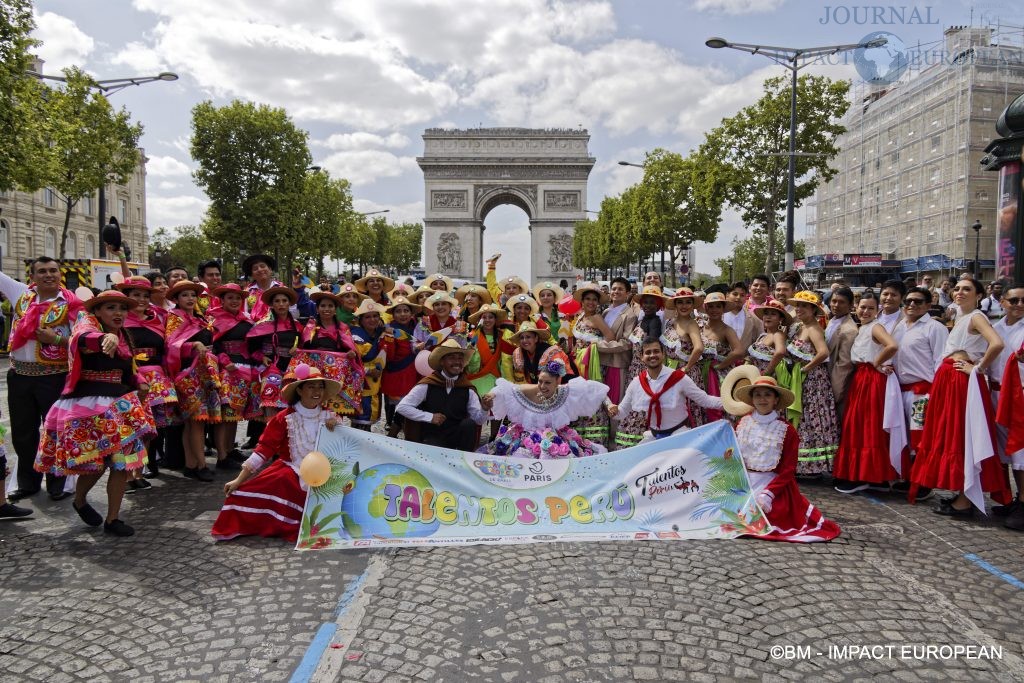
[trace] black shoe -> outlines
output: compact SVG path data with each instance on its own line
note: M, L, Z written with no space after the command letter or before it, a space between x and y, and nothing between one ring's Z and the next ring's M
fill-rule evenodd
M205 482L210 482L214 481L215 477L214 473L209 467L204 467L197 470L195 476L199 480Z
M974 506L970 505L965 509L959 509L954 507L951 503L941 502L938 506L933 509L933 513L954 518L967 519L973 518L974 514Z
M65 491L61 490L63 491L49 493L49 496L52 501L60 501L72 496L72 492Z
M206 447L204 450L204 458L217 458L217 453L214 448Z
M146 478L158 478L160 475L160 469L156 459L151 457L149 461L144 469L143 474Z
M1024 531L1024 506L1019 506L1004 519L1004 527L1018 531Z
M126 524L119 519L116 519L112 522L104 522L104 532L120 537L128 537L134 535L134 529L130 526Z
M138 479L127 482L127 486L124 494L131 494L138 491L152 488L152 484L145 479Z
M72 503L72 506L84 523L92 527L99 527L103 522L103 518L87 501L81 508Z
M994 505L991 509L992 515L998 517L1008 517L1012 515L1023 506L1019 499L1016 499L1007 505Z
M33 510L16 506L10 503L6 503L0 506L0 519L12 519L23 518L33 514Z
M230 459L230 457L227 457L222 460L218 460L215 466L217 470L230 471L239 471L243 468L239 463Z
M241 450L237 448L233 448L227 455L227 459L240 465L244 463L248 459Z
M197 468L192 468L186 467L182 470L184 477L193 479L197 479Z
M40 489L31 490L19 488L7 495L10 502L15 502L33 496L38 493L39 493Z
M870 484L863 482L841 480L834 480L834 489L838 492L845 494L854 494L868 489Z

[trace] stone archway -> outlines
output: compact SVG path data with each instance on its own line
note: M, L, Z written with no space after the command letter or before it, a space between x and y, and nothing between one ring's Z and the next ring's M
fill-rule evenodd
M575 271L571 259L574 224L586 217L587 179L596 160L588 152L589 133L585 130L561 129L482 128L469 130L427 129L424 133L424 155L416 159L424 174L426 209L424 221L426 270L471 280L483 280L483 219L495 206L512 204L522 209L530 219L532 277L534 281L574 276Z

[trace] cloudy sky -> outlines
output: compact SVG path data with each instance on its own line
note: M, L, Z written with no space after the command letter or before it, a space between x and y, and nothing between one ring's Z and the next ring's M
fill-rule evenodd
M976 23L999 16L1020 22L1010 1L929 0L928 4L904 3L928 24L857 22L852 6L797 0L639 0L627 2L526 0L36 0L37 32L47 74L75 63L101 79L176 71L181 80L127 89L113 96L115 104L125 105L146 128L142 143L148 155L148 229L198 223L208 201L191 180L193 165L188 150L192 106L208 98L220 104L239 98L286 108L298 125L309 131L314 163L351 180L358 211L390 209L389 220L421 221L424 213L422 175L414 159L423 152L422 131L428 127L524 126L531 127L586 127L591 133L590 151L598 159L589 180L589 209L640 179L641 170L617 166L617 160L642 161L645 150L663 147L686 154L719 119L758 99L762 79L787 72L762 57L704 47L706 38L719 35L736 42L802 46L855 43L874 30L890 31L907 44L936 42L946 26L970 23L972 4ZM487 218L484 251L506 254L500 270L529 276L527 216L508 205L494 210ZM726 214L716 244L698 244L698 270L716 273L712 260L729 252L730 239L745 232L736 215ZM860 79L850 63L811 68L830 77ZM803 216L798 210L798 238Z

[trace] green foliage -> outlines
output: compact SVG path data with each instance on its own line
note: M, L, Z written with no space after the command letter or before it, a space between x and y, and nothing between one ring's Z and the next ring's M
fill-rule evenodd
M769 270L775 254L775 227L784 221L787 197L791 85L788 78L777 77L765 80L764 94L756 103L744 108L734 116L723 119L719 126L709 132L699 150L702 157L720 160L724 168L720 180L726 201L740 212L744 223L768 235L762 270ZM833 81L825 77L806 75L798 78L796 148L798 152L815 155L796 157L795 207L814 194L819 183L831 179L837 171L829 166L839 151L835 144L837 137L846 130L838 121L847 112L849 81Z
M166 228L159 228L151 234L149 249L149 262L164 272L174 265L186 268L190 274L194 275L200 262L222 257L224 247L207 239L202 226L181 226L170 231ZM157 250L162 254L159 258L154 257ZM228 273L224 273L227 282Z
M303 233L304 195L311 158L307 143L308 134L296 127L283 109L236 100L224 107L215 107L209 100L193 107L191 153L198 166L193 176L211 200L206 234L210 239L235 246L241 250L274 252L275 248L302 253L301 245L297 243Z
M63 258L72 208L82 198L91 194L109 181L125 184L139 163L138 141L142 131L142 124L131 124L127 109L115 111L105 96L100 93L96 81L76 67L64 70L65 83L63 87L47 90L41 106L46 128L45 133L47 144L38 162L36 175L31 183L52 188L66 204L65 218L58 255Z
M715 264L720 270L721 275L718 280L724 282L728 279L730 270L730 261L732 261L733 281L748 280L755 275L766 273L765 268L768 252L767 235L762 231L755 231L748 237L741 240L735 237L732 242L733 250L732 257L716 259ZM802 239L794 242L795 259L804 258L805 254L805 245ZM784 231L781 227L776 230L775 244L781 243L784 239ZM781 270L779 262L778 251L773 264L772 272Z
M39 81L26 73L31 67L31 50L40 43L30 36L34 26L31 1L27 0L5 0L0 6L0 141L0 191L10 190L18 184L29 190L35 190L42 186L35 173L41 153L45 148L45 119L41 111L44 87Z

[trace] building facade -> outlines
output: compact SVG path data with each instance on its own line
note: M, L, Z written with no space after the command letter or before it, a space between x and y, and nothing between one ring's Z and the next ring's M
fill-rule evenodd
M2 271L20 279L25 260L44 255L55 258L88 259L100 257L100 224L115 216L120 224L124 243L130 247L133 260L147 261L148 235L146 221L146 158L143 150L139 149L139 164L125 185L109 184L105 189L104 210L101 215L97 192L78 201L72 209L64 255L58 255L65 216L66 206L62 198L49 187L35 192L12 191L0 192L0 248L2 255Z
M821 184L807 211L806 254L843 259L844 255L880 254L886 260L900 260L903 276L926 271L939 274L972 269L979 236L982 275L993 274L998 176L979 166L986 146L995 136L995 121L1007 104L1024 91L1024 54L1021 27L951 27L944 32L944 39L898 81L884 85L863 84L852 89L854 103L843 122L848 131L837 140L840 153L834 162L839 171L830 182ZM970 228L977 220L983 226L979 234Z

